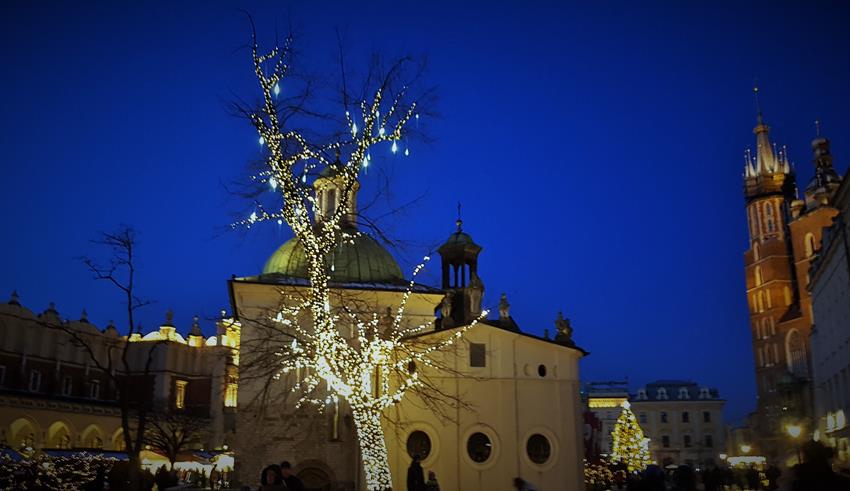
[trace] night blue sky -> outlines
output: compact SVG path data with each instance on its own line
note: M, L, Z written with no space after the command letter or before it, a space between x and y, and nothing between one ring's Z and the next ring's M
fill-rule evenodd
M775 142L787 145L802 182L811 177L810 148L815 119L821 120L842 174L850 157L850 36L847 5L759 3L700 7L696 2L549 4L521 2L373 2L161 3L2 2L0 24L3 108L0 112L0 209L4 215L0 248L0 295L18 288L23 304L39 312L54 300L63 317L77 318L84 307L97 325L122 319L120 297L108 286L92 281L77 257L92 252L90 238L121 223L132 224L141 234L140 294L157 302L142 313L143 324L152 329L172 307L184 332L195 312L208 319L228 304L226 281L232 274L253 275L288 234L271 224L242 233L228 231L227 224L247 206L227 193L223 186L244 174L245 162L259 155L253 128L226 113L226 101L257 95L245 44L250 30L240 7L251 11L266 38L295 25L298 44L315 66L332 69L336 27L344 33L351 62L364 61L370 52L424 54L431 60L428 80L439 88L439 119L430 122L432 145L413 145L411 157L378 158L375 163L393 176L393 197L399 202L424 194L424 198L390 222L389 233L412 244L396 253L406 269L453 231L457 200L463 202L464 228L484 247L479 266L490 306L506 291L521 328L540 335L560 309L573 320L576 340L593 354L582 362L583 380L603 380L628 376L634 387L658 378L686 378L716 387L729 399L727 417L740 418L754 406L754 382L742 263L746 237L741 180L743 150L753 143L753 80L762 86L762 105ZM436 284L438 268L433 265L425 277Z

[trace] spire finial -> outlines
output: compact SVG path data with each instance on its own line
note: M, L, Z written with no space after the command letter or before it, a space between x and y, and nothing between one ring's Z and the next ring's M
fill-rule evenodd
M173 324L173 318L174 314L172 309L168 309L165 314L166 320L166 326L172 326Z
M13 290L10 301L8 303L12 305L20 305L19 300L19 296L17 290Z
M461 217L461 202L458 202L457 207L457 219L456 221L457 231L459 234L462 230L462 222L463 224Z
M814 122L816 129L816 137L820 137L820 135L821 125L819 120L815 120Z
M763 120L759 97L759 87L756 81L753 88L755 103L757 114L757 120L758 124L762 124Z

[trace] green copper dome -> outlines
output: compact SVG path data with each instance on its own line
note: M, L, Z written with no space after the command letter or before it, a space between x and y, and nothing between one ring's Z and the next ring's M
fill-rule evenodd
M400 268L390 253L374 239L366 234L359 234L353 239L353 243L340 244L332 255L333 269L331 273L331 280L335 282L358 283L402 283L404 279ZM308 262L298 238L293 238L277 249L267 261L263 269L263 274L277 274L299 278L306 278Z

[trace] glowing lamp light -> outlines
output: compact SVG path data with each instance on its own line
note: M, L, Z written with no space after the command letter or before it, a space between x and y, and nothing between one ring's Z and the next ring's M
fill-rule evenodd
M404 153L405 156L409 156L410 152L409 153L409 148L406 148L404 152Z
M802 432L802 427L799 425L793 424L795 425L787 425L786 428L787 433L793 438L796 438L800 436Z
M740 447L741 452L745 454L749 453L750 452L752 448L750 445L746 444L742 444Z
M275 96L278 96L280 92L280 88L279 83L276 83L273 90Z
M391 150L393 154L397 153L398 149L397 143L394 140L391 147Z
M726 460L728 456L726 453L721 453L720 452L719 457L721 460Z
M382 126L379 130L379 136L384 136L385 132L385 128L383 127Z
M271 177L268 181L270 186L272 190L275 190L277 188L278 184L277 180L273 177Z
M258 142L259 140L259 145L263 146L265 142L265 138L262 136L260 136Z

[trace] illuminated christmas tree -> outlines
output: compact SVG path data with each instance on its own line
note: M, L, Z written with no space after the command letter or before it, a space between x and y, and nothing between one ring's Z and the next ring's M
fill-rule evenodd
M646 468L651 462L649 451L649 439L645 437L643 432L630 408L630 404L626 400L623 404L621 414L616 423L612 434L613 446L611 457L612 462L621 464L626 466L629 472L639 472Z

